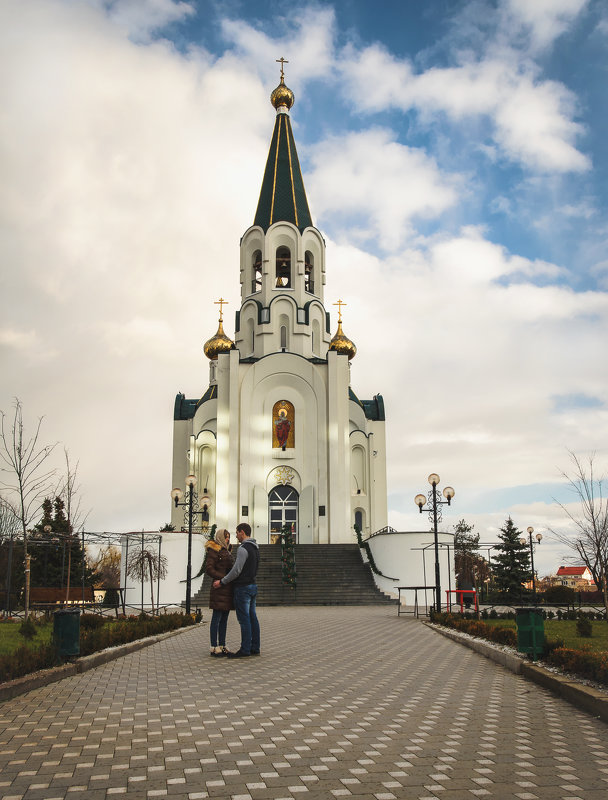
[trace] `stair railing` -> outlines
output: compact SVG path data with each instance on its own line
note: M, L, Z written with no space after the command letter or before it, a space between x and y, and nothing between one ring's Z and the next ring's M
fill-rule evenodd
M283 526L280 536L281 545L282 583L295 590L297 583L297 575L294 543L295 535L292 531L291 525L287 523Z
M361 530L359 526L355 523L354 528L357 538L357 540L360 550L365 550L371 570L376 574L389 580L396 581L399 579L394 578L385 575L379 570L376 564L368 542L363 540Z

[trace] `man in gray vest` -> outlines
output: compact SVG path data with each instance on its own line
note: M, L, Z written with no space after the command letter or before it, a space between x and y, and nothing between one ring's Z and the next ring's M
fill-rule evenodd
M257 588L256 579L259 563L259 548L255 540L251 538L251 526L247 523L240 523L236 530L236 537L240 544L234 565L228 574L220 580L214 581L213 586L217 588L232 582L234 586L233 600L241 631L241 642L240 649L233 653L228 653L228 658L239 658L260 654L260 628L256 612L256 606Z

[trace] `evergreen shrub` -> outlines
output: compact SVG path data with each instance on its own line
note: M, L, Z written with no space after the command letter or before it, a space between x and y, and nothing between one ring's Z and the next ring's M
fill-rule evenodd
M57 663L57 656L55 647L51 644L33 648L23 645L9 654L0 655L0 683L14 679L39 670L49 668L53 666Z
M90 614L84 613L80 615L80 630L90 630L103 627L108 619L100 615L89 613Z
M21 636L25 639L29 641L35 637L36 633L36 625L32 617L28 615L28 618L22 621L19 627L19 632Z
M608 653L598 653L587 649L575 650L563 647L557 647L546 658L547 662L564 670L604 684L608 685Z
M581 615L576 623L576 629L579 636L586 638L592 637L592 625L591 621L587 615Z

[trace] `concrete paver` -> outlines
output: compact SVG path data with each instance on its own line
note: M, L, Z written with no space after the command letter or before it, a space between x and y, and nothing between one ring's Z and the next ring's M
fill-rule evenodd
M396 616L394 608L374 607L261 608L262 656L239 660L209 658L207 624L89 671L0 704L0 798L22 800L108 799L127 794L131 800L161 798L229 798L233 800L314 800L352 797L361 800L473 800L477 798L517 798L521 800L584 800L608 791L608 726L537 686L445 638L415 620ZM238 626L233 614L229 623L229 643L238 648Z

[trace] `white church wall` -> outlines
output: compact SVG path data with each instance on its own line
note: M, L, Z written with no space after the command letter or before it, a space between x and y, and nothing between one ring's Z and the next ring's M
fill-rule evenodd
M187 474L187 454L189 447L189 441L191 424L191 420L174 420L173 451L172 488L185 489L185 481ZM182 514L180 509L175 508L173 502L171 502L171 524L178 529L181 525Z
M299 494L307 499L300 503L299 529L307 540L314 541L315 519L318 510L312 504L312 497L305 487L316 486L318 481L325 485L327 470L326 410L325 403L326 387L323 375L324 369L288 352L265 358L251 365L242 365L241 372L243 379L240 387L242 424L240 490L241 505L248 505L249 515L248 520L256 532L256 536L263 543L268 541L268 508L267 493L271 487L266 486L269 477L276 467L286 465L298 476L293 485L300 484ZM272 447L272 412L275 402L286 399L295 407L295 447L283 451ZM325 518L320 517L320 537L326 536L324 529ZM254 493L253 486L265 486L265 493ZM326 504L328 499L319 497L318 504Z
M179 605L186 600L186 584L180 582L186 579L188 536L187 532L162 533L161 546L161 555L167 559L167 578L160 581L159 590L159 599L160 605ZM196 575L201 567L204 555L204 547L205 537L200 533L193 533L192 540L192 576ZM127 577L126 582L125 603L133 608L141 607L142 589L141 582L135 579ZM149 610L151 602L150 582L144 582L143 589L143 600L145 609ZM202 583L202 577L192 581L192 594L196 593ZM121 562L125 564L126 554L126 541L123 537ZM137 545L137 541L131 537L129 547L131 553ZM157 598L157 583L154 582L154 598L156 604ZM179 511L183 519L183 508L178 508Z
M327 396L328 416L328 449L329 519L330 543L353 543L355 535L351 523L350 460L348 399L349 373L348 360L346 356L340 355L334 351L328 351L328 392Z
M397 586L435 586L435 563L434 536L432 531L424 532L390 532L373 535L366 540L370 547L376 566L387 578L374 574L374 581L382 591L396 598L398 595ZM455 581L453 551L453 534L438 532L438 540L440 545L439 556L442 598L442 604L446 603L446 589L455 589ZM402 592L402 604L414 605L414 591ZM434 604L434 592L427 589L427 599L428 605ZM419 591L418 604L424 604L424 591Z
M384 421L373 421L368 422L370 434L368 438L368 453L370 468L370 505L372 533L387 526L388 522L388 510L387 505L388 491L386 465L386 426Z

